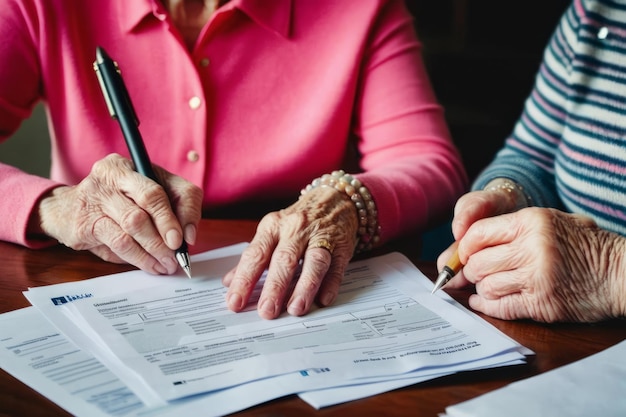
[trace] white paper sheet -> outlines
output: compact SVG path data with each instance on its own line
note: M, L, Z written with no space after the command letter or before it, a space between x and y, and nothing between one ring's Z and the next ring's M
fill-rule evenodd
M516 382L502 388L464 402L447 407L445 417L501 417L556 416L579 417L599 416L604 417L626 417L626 340L621 343L584 359L539 375Z
M452 373L464 371L506 366L519 365L526 362L518 359L518 353L508 353L492 358L475 361L476 368L469 368L466 366L459 366L448 368L446 373L418 376L414 376L410 373L406 375L399 376L380 382L369 382L361 381L361 383L335 387L325 388L317 390L311 390L299 393L299 397L313 407L317 409L339 404L360 399L416 384L437 378L446 376ZM418 372L418 375L424 374L422 372Z
M0 367L13 376L76 416L95 417L177 417L185 415L201 415L205 417L216 417L236 412L267 401L304 390L331 386L335 380L328 370L310 370L252 382L228 389L171 402L159 407L148 407L120 380L95 358L72 343L33 307L0 314Z
M412 385L456 372L454 368L446 368L447 372L439 375L415 376L411 373L397 377L393 379L380 382L367 382L361 379L360 384L327 388L316 390L310 390L299 394L299 397L313 407L317 409L368 397L396 389ZM535 353L521 345L518 352L511 353L476 361L472 364L475 368L470 369L465 365L457 367L459 371L475 370L479 369L524 364L525 360L520 360L519 353L527 356ZM411 284L421 283L427 291L431 290L433 283L421 274L416 274L414 265L404 262L396 262L392 266L405 275ZM442 290L437 295L458 308L465 311L479 322L496 332L500 331L464 307ZM503 338L507 336L502 334Z
M0 366L6 371L49 398L74 415L107 416L122 416L144 408L143 404L124 384L93 357L79 349L69 341L40 314L33 306L0 315Z
M170 283L187 279L183 272L170 276L160 276L156 277L139 270L135 270L122 274L115 274L94 279L81 281L74 283L63 283L54 285L54 295L50 296L47 292L50 287L38 287L24 293L27 299L41 311L45 317L55 325L66 337L83 350L93 355L101 362L119 361L106 347L98 334L90 330L88 326L78 317L71 316L67 310L55 307L61 305L78 302L84 299L91 298L99 294L111 295L134 290L164 283ZM112 371L127 384L131 381L136 395L146 404L151 407L158 406L163 406L168 403L145 383L143 378L119 362ZM201 262L209 260L215 260L215 274L225 273L234 261L232 257L237 258L247 243L237 244L192 256L192 262ZM141 389L136 388L141 385Z
M254 310L236 314L225 309L220 278L236 261L226 249L222 258L212 255L205 261L194 260L194 274L202 277L194 280L154 277L149 280L127 273L80 282L32 289L25 294L29 300L81 347L89 349L119 376L143 399L154 399L154 394L169 400L240 384L260 378L311 368L329 368L338 384L348 379L387 376L421 370L429 374L446 372L445 367L519 350L520 346L439 297L433 297L428 289L416 283L408 294L411 285L404 276L389 265L396 263L411 263L398 253L351 264L334 307L317 310L302 318L285 316L273 321L261 320ZM57 306L50 302L63 294L86 295L80 299Z

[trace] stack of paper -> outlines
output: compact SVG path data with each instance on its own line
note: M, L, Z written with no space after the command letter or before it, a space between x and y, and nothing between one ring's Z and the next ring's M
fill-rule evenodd
M174 415L201 410L203 415L224 415L288 394L296 394L317 408L367 396L460 371L521 363L530 352L442 293L431 295L432 283L401 254L395 253L350 264L335 304L302 317L286 316L270 321L259 318L253 302L247 311L235 314L226 309L221 276L236 265L245 243L192 257L195 279L189 280L183 276L157 277L136 271L77 282L33 288L24 293L34 307L0 315L0 366L75 415L103 416Z

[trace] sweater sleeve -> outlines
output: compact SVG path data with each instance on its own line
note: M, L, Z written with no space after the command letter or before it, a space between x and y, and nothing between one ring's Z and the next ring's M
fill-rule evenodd
M378 209L381 232L381 241L386 241L409 231L422 230L438 221L444 220L444 216L450 213L457 198L467 189L467 176L459 154L449 135L442 108L437 102L421 57L421 45L416 36L412 17L400 1L390 1L385 4L373 29L365 56L359 95L357 99L355 135L360 139L361 167L364 172L358 176L371 192Z
M28 17L34 14L29 2L18 2L10 0L0 8L0 37L3 41L0 47L0 62L10 64L0 66L0 141L7 139L16 131L22 121L30 115L35 104L40 98L40 70L36 52L35 41L37 35L35 23L29 21ZM14 167L0 163L0 214L0 240L7 241L33 247L38 247L52 242L28 238L27 228L31 214L42 194L59 184L47 179L28 174Z

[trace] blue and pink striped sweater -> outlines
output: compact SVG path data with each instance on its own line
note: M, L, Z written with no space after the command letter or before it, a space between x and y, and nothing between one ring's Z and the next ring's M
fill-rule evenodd
M490 165L476 179L472 189L482 189L487 182L496 177L508 177L522 185L537 206L553 207L590 216L603 228L626 235L626 1L616 0L587 1L576 0L565 12L548 45L531 94L525 103L524 110L511 135Z

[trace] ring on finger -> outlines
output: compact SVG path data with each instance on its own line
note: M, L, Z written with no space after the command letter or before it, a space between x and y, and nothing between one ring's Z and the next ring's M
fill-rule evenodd
M334 250L334 246L329 240L325 238L322 238L313 243L312 247L317 248L322 248L326 249L332 256Z

